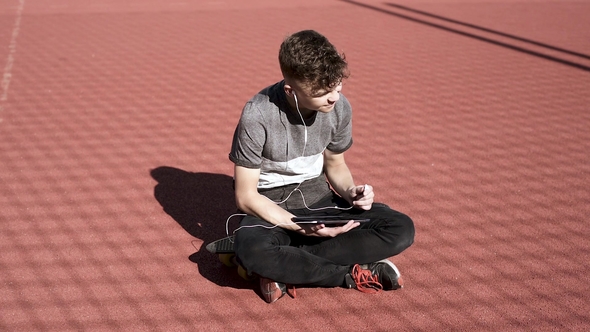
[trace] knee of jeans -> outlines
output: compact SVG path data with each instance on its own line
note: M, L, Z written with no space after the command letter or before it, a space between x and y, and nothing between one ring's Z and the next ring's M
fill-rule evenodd
M257 272L261 267L274 259L273 255L277 250L277 244L272 241L266 241L263 239L254 238L256 239L247 239L244 241L236 241L236 256L243 267L250 272Z
M399 244L401 248L401 250L404 250L409 247L414 243L415 233L415 229L414 224L411 218L406 215L404 215L402 219L403 221L402 226L403 224L403 230L401 234L400 235L400 239Z
M398 216L395 224L396 226L392 228L388 228L387 234L389 234L390 252L391 255L396 255L400 253L409 247L414 243L415 231L414 225L412 219L405 215Z

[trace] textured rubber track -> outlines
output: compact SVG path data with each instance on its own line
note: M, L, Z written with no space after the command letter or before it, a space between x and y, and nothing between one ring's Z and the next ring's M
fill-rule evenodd
M366 331L589 331L590 215L590 3L586 1L437 0L404 2L319 0L279 1L51 0L2 0L0 10L0 331ZM373 184L377 199L413 217L417 228L416 243L405 252L392 259L404 277L404 290L369 295L346 289L298 289L298 297L266 305L248 283L204 249L204 245L224 236L226 219L236 211L232 190L233 167L227 158L234 128L244 103L256 92L281 78L276 56L283 36L306 27L319 30L346 54L352 74L342 90L354 107L354 144L346 158L358 184ZM237 228L238 218L230 218L229 232Z

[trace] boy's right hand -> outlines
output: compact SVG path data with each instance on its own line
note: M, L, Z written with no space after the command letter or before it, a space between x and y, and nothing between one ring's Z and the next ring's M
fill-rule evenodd
M361 223L351 220L345 224L341 226L332 227L328 227L324 224L300 225L301 229L297 231L302 234L307 236L328 237L334 237L340 234L345 233L354 228L358 227Z

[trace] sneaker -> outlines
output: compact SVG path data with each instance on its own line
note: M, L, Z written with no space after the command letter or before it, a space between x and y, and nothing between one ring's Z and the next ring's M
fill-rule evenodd
M403 283L400 272L397 268L391 261L386 259L376 262L364 265L355 264L350 273L345 276L347 286L350 288L354 287L362 292L369 293L376 293L382 290L395 290L403 287Z
M387 259L384 259L374 263L368 264L367 269L371 271L372 273L377 275L379 280L382 285L384 290L394 290L398 289L403 288L403 281L401 277L401 274L396 266L392 262Z
M291 286L287 286L285 283L276 282L268 278L260 277L259 283L260 283L261 294L263 298L267 303L271 303L275 302L286 294L289 294L292 298L296 297L295 287Z

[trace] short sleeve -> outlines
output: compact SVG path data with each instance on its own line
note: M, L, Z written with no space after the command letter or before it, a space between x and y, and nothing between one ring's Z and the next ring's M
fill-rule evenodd
M266 137L266 131L263 123L263 119L259 110L252 102L248 102L244 107L238 124L234 133L231 150L228 158L236 165L251 168L260 168L262 161L262 153Z
M352 107L346 98L342 94L339 102L341 102L341 107L339 107L335 110L336 114L336 123L332 130L332 139L326 148L331 151L337 153L341 153L347 150L351 147L353 142L352 135Z

